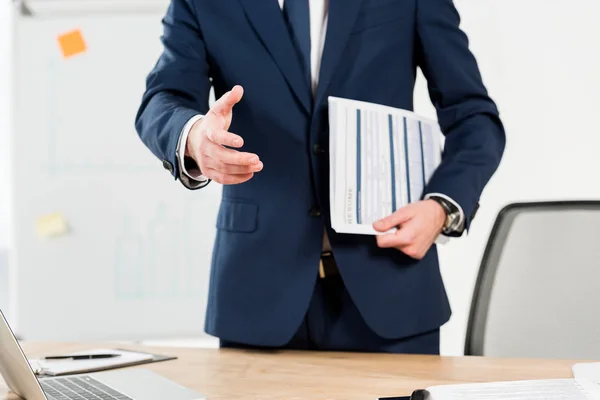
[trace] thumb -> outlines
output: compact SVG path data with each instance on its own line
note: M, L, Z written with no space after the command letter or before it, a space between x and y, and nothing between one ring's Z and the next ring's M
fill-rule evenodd
M385 232L393 228L397 227L406 222L410 220L413 216L412 208L410 206L406 206L401 208L389 216L377 221L373 225L374 229L380 232Z
M243 88L239 85L235 85L229 92L225 93L222 97L218 99L212 107L211 110L214 113L221 116L225 116L232 112L233 107L242 99L243 95Z

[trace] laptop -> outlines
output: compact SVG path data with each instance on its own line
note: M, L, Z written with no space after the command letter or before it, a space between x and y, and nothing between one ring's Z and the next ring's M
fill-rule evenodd
M96 373L43 378L38 379L30 365L3 313L0 310L0 374L4 379L11 391L22 398L28 400L166 400L205 400L204 396L177 384L146 369L137 368L116 370Z

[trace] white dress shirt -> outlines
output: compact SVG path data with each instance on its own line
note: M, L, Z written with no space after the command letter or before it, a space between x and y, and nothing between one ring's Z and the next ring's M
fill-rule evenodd
M316 92L323 48L325 42L328 13L328 0L309 0L310 18L311 61L310 59L311 71L311 79L313 94ZM185 154L187 138L193 124L203 117L198 115L191 118L183 128L179 142L179 157L178 162L180 167L181 173L186 175L191 186L202 186L209 180L198 171L188 171L185 167L181 155ZM460 211L460 226L464 226L464 214L462 208L454 201L446 195L438 193L429 193L425 198L436 195L444 198L456 206ZM330 246L325 233L323 250L330 250ZM440 236L436 242L441 243L447 241L446 237ZM283 9L284 0L278 0L280 8Z

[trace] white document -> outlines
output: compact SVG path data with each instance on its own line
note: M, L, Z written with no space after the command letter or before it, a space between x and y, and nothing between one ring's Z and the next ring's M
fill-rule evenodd
M330 203L332 227L336 232L373 235L380 233L373 229L372 224L378 220L390 215L403 206L421 200L424 188L441 161L443 136L437 122L423 118L409 111L376 104L333 97L329 97L330 151Z
M600 400L600 394L597 386L590 382L584 380L568 379L551 379L547 380L531 380L453 385L447 385L435 386L428 389L429 395L428 400Z
M60 360L48 360L40 359L30 360L30 364L32 368L37 374L54 375L61 375L97 371L110 368L121 367L152 359L153 355L126 351L103 349L94 349L94 350L72 353L68 355L91 354L118 354L118 357L102 359L82 360L72 360L68 359Z
M600 386L600 363L596 362L597 363L580 363L573 365L572 369L573 375L576 379L585 379L595 383Z

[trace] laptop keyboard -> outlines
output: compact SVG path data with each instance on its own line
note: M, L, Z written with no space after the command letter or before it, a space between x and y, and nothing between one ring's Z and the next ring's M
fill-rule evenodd
M40 380L40 383L44 392L49 400L133 400L129 397L124 395L86 375L79 376Z

